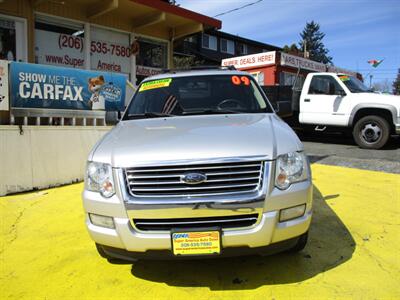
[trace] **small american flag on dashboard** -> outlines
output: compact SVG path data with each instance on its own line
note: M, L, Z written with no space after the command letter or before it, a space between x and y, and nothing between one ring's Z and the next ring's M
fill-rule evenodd
M175 96L173 95L169 95L171 96L168 96L165 102L162 112L164 114L171 114L175 108L178 103Z

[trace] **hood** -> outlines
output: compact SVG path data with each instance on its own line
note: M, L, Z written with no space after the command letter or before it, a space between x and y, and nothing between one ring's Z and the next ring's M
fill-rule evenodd
M290 127L274 114L232 114L228 115L206 115L145 119L126 121L121 122L101 140L88 159L110 164L114 167L128 167L146 165L168 164L170 162L201 161L213 159L261 156L268 160L275 159L277 155L293 151L303 150L302 144Z
M356 93L353 95L359 95L359 97L361 97L363 102L369 103L388 104L400 109L400 96L394 95L385 94L373 93Z

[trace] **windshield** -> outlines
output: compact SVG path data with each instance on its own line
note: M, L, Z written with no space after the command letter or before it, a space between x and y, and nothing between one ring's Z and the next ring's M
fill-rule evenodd
M363 82L356 78L352 76L346 75L338 75L339 78L346 86L352 93L360 93L371 92L371 90L364 85Z
M213 75L209 76L192 76L168 78L144 82L140 86L138 90L133 97L127 110L124 115L124 119L129 119L137 117L158 117L194 114L233 113L249 113L272 112L270 105L267 103L253 79L249 76Z

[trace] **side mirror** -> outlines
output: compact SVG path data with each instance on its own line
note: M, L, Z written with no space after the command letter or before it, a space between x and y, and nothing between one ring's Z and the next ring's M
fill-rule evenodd
M337 92L338 95L344 97L342 96L346 96L347 95L345 91L343 89L339 89Z
M118 123L120 118L120 114L119 111L106 111L105 120L107 125L114 125Z

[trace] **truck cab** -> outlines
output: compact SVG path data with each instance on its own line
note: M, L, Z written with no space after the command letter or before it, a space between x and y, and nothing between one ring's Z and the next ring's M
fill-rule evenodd
M367 88L361 81L354 77L346 74L327 73L314 73L308 74L304 83L299 100L299 120L300 124L304 124L321 125L321 130L329 126L339 127L343 129L351 129L355 141L361 148L378 149L384 146L388 140L391 134L400 134L400 97L391 95L378 94Z

